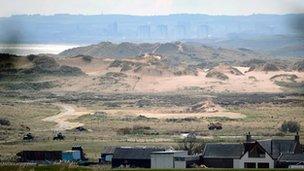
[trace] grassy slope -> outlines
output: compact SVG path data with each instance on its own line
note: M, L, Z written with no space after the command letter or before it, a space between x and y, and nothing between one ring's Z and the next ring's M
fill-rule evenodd
M12 122L13 128L11 137L16 141L1 144L0 149L2 153L1 157L10 156L14 156L18 151L25 150L68 150L74 145L82 145L89 158L94 162L98 159L103 148L110 145L119 146L177 146L176 140L179 136L178 132L189 130L195 130L201 133L203 137L213 137L213 139L204 139L205 142L215 141L226 142L233 142L242 141L244 134L249 131L254 135L259 135L259 138L269 138L280 133L278 129L281 123L285 120L297 120L302 124L304 123L303 116L304 111L303 107L286 107L261 105L257 106L229 107L228 110L245 114L248 118L235 120L223 118L205 118L190 122L183 122L179 123L173 122L168 122L164 120L133 121L123 120L116 118L97 119L89 115L84 116L77 120L85 124L85 128L92 130L88 132L83 132L67 131L63 133L68 137L65 141L55 141L51 140L54 131L44 129L53 128L54 124L45 122L41 122L41 119L47 116L58 113L58 109L54 106L50 105L36 104L14 104L14 107L2 107L1 116L7 116ZM131 127L135 125L140 125L149 126L160 133L160 135L148 135L136 134L120 135L115 132L120 128ZM31 142L22 142L20 132L17 128L19 123L26 120L30 121L33 128L33 133L39 137L37 141ZM217 131L209 131L206 125L210 122L221 122L223 125L223 130ZM300 131L301 138L303 138L303 131ZM286 134L292 137L293 134ZM14 116L9 114L14 112Z

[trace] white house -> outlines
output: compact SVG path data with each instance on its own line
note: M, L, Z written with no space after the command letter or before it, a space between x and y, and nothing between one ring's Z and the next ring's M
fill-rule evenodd
M233 168L274 168L275 164L275 161L270 154L268 154L264 148L258 143L256 142L252 142L254 143L247 143L243 145L249 149L245 149L245 153L238 159L233 159Z
M213 168L287 168L293 165L299 165L304 162L304 153L302 152L299 135L297 133L294 139L281 139L259 140L252 140L250 133L246 135L246 141L243 143L234 143L230 144L216 143L209 143L205 145L202 156L202 162L206 167Z

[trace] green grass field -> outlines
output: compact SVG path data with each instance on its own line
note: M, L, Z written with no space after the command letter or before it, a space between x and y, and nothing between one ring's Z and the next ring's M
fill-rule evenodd
M203 142L239 142L243 141L245 133L249 131L258 138L269 138L272 136L285 135L285 138L293 138L294 134L284 134L279 131L280 124L285 120L296 120L303 124L304 120L303 115L304 111L303 107L296 107L288 106L284 107L263 105L236 107L227 108L229 111L242 113L248 116L244 119L238 119L236 120L224 118L203 118L189 122L184 121L180 123L173 122L169 122L160 119L156 120L142 120L136 121L122 120L121 118L109 117L99 119L92 115L86 115L76 120L85 124L85 128L91 130L86 132L65 131L64 133L67 137L65 141L53 141L52 137L55 133L51 130L56 124L40 121L45 117L58 114L59 110L56 106L47 104L33 103L28 104L20 103L2 104L0 114L11 121L11 127L2 127L2 130L7 138L1 141L0 148L1 153L0 157L1 161L8 161L13 160L16 153L23 150L69 150L74 145L82 145L89 158L93 161L97 161L101 153L105 146L153 146L174 147L178 146L179 131L196 131L201 133L201 138L204 138ZM120 135L116 133L119 128L131 127L135 125L141 125L148 126L157 131L160 135L150 135L134 134ZM23 134L28 132L19 127L23 123L31 127L31 132L39 138L32 142L26 142L22 141ZM209 122L221 122L223 125L223 130L215 131L209 131L207 127ZM303 130L300 131L301 140L303 141Z
M53 129L56 124L42 121L42 119L49 116L56 115L60 112L59 108L51 103L39 102L33 101L23 102L24 99L4 97L0 101L0 116L9 119L12 125L8 126L0 126L0 161L5 162L14 162L16 153L25 150L70 150L72 146L77 145L83 146L85 152L91 161L97 161L101 153L106 146L150 146L173 147L178 147L178 142L181 138L180 133L186 131L194 131L199 134L198 138L204 142L242 142L245 138L245 134L250 131L255 138L262 139L283 136L279 138L288 139L293 138L294 133L282 133L279 129L280 125L286 120L295 120L299 122L303 129L304 119L304 109L301 105L292 106L288 104L262 104L235 106L226 106L225 109L230 112L246 114L246 118L240 119L231 119L224 117L197 118L192 121L188 121L182 120L181 122L171 121L166 121L166 119L143 119L139 120L135 116L128 118L119 114L115 115L85 115L72 121L82 122L88 131L81 132L73 130L69 130L63 132L66 137L65 141L53 141L52 138L55 133ZM129 134L119 134L118 131L122 128L131 128L135 126L146 126L159 133L155 135L141 133L141 132ZM102 110L106 107L97 100L92 103L81 104L80 102L75 104L89 109ZM223 130L208 130L208 124L211 122L219 122L223 124ZM22 136L31 131L37 138L31 142L22 141ZM301 141L304 142L304 132L301 128L300 135ZM25 125L31 127L30 131L25 130L21 125Z

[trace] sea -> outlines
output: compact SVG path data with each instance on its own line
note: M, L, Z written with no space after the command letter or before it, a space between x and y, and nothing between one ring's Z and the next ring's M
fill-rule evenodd
M0 44L0 53L9 53L19 55L39 54L57 54L65 50L81 46L82 45L70 44Z

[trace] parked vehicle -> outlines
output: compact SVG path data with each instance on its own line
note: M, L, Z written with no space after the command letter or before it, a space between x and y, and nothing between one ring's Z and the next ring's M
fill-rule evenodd
M211 123L208 125L208 129L211 130L221 130L222 128L222 124L218 122L216 123Z
M65 138L65 137L61 132L59 133L53 137L53 140L64 140Z
M34 135L33 137L32 133L27 133L27 134L23 136L23 140L25 140L30 141L34 139Z

